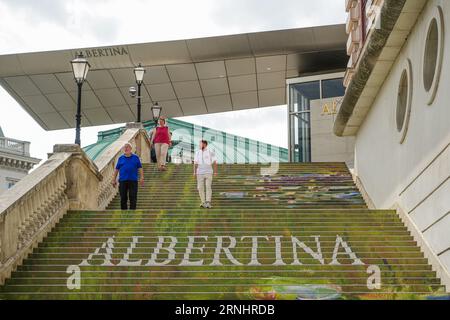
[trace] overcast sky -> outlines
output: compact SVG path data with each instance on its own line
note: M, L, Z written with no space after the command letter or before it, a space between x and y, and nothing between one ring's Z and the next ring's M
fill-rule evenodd
M190 38L313 26L341 23L345 22L344 0L197 0L193 1L179 0L90 0L0 0L0 54L100 46ZM249 111L239 111L220 114L180 118L180 119L247 137L285 147L287 146L287 117L285 105ZM44 131L0 86L0 124L6 136L31 142L31 155L45 160L55 143L74 143L74 129L53 131ZM95 142L98 131L120 126L116 125L82 128L82 147Z

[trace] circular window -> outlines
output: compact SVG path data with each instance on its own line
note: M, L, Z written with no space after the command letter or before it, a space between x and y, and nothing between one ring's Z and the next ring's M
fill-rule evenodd
M411 109L412 91L412 69L410 60L407 60L401 74L399 83L398 92L396 112L396 124L397 130L400 135L400 144L405 140L408 127Z
M427 103L430 105L434 100L437 90L441 69L443 41L443 17L441 8L437 7L435 12L430 22L427 33L426 38L423 65L423 81L425 89L428 94L428 99Z

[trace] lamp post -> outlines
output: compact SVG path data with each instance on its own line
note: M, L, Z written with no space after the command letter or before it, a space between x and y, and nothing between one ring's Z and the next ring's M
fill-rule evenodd
M145 69L139 64L138 66L134 68L134 72L137 86L138 86L137 107L137 122L140 123L141 121L141 85L142 85L145 72Z
M82 87L83 83L86 79L90 66L89 62L85 58L81 52L75 57L75 59L71 61L74 77L78 87L78 99L77 103L76 126L76 133L75 144L81 146L80 132L81 130L81 99Z
M153 121L155 122L155 127L157 126L158 122L159 119L161 115L162 107L160 106L159 105L157 101L151 108L152 113L153 117Z

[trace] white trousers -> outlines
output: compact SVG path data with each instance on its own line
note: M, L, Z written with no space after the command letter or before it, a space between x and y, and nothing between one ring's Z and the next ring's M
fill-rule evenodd
M197 188L199 192L200 198L202 203L209 202L211 202L212 192L212 187L211 189L212 183L212 178L213 180L212 174L200 174L202 175L197 175Z
M166 163L167 154L169 146L168 144L164 143L155 143L155 149L157 160L158 165L161 166L165 165Z

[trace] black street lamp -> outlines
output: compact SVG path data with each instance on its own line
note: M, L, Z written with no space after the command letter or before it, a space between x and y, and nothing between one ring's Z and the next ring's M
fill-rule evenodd
M145 72L145 69L139 64L138 66L134 68L134 72L137 86L138 86L137 107L137 122L140 123L141 121L141 85L142 85Z
M81 128L81 99L82 87L83 83L86 79L90 66L89 62L85 58L81 52L75 57L75 59L71 61L74 77L78 87L78 99L77 103L76 126L76 133L75 144L81 146L80 132Z
M153 121L155 122L155 127L157 126L159 119L161 115L162 107L160 106L159 105L157 101L151 108L152 113L153 117Z

